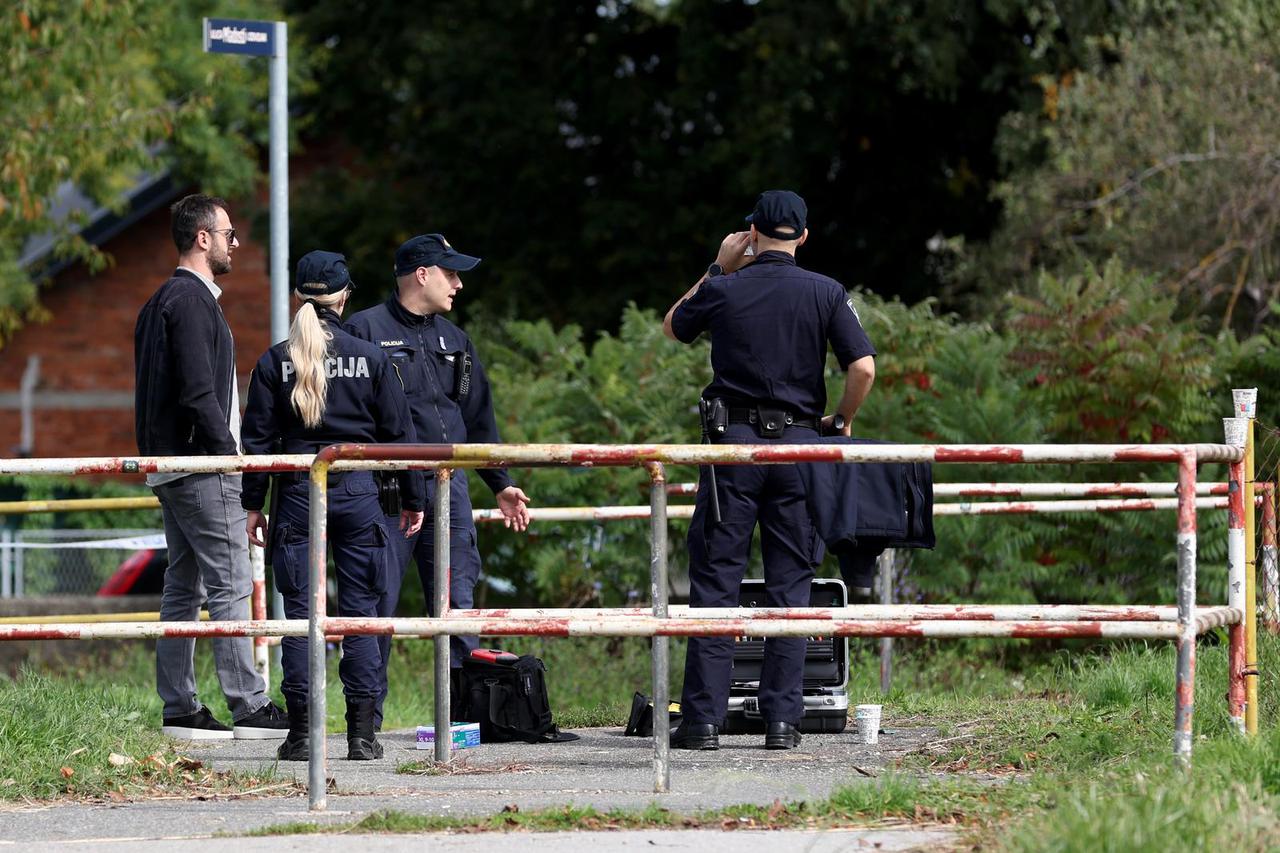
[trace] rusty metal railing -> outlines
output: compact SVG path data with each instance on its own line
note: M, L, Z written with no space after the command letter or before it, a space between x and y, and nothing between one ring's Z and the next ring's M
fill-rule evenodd
M973 636L1146 638L1177 642L1174 755L1186 767L1191 757L1196 635L1219 626L1238 626L1244 618L1234 586L1227 605L1196 609L1196 461L1230 463L1233 483L1241 482L1243 450L1235 445L837 445L336 445L312 457L295 456L49 460L0 460L0 473L142 473L176 471L275 471L311 469L311 611L309 620L188 623L126 623L90 626L0 625L0 640L116 636L309 636L311 751L308 799L313 810L326 808L325 633L435 636L436 643L436 726L449 725L448 637L457 634L573 636L645 636L654 638L653 691L655 700L654 751L655 791L670 790L667 636L793 636L881 636L952 637ZM982 463L1174 462L1178 465L1177 607L980 608L931 610L928 606L892 605L893 613L857 607L834 609L799 608L785 611L669 608L666 602L666 464L782 464L804 461ZM651 573L653 609L556 612L551 610L449 611L447 599L448 529L447 485L452 469L507 466L643 466L650 475ZM440 485L435 508L437 617L415 619L353 619L326 616L327 478L329 470L433 469ZM1233 666L1229 672L1229 694L1234 697L1244 673ZM436 742L437 758L449 758L449 738ZM1235 662L1238 631L1233 630L1231 656ZM1233 585L1244 567L1231 564Z
M1195 611L1196 461L1240 462L1243 449L1224 445L931 446L835 445L335 445L320 452L311 468L311 760L309 784L311 808L326 808L325 697L323 642L326 630L348 633L416 633L436 636L436 729L448 729L447 641L450 634L613 635L654 637L654 748L655 792L669 790L669 722L666 691L668 671L664 638L671 635L834 636L969 636L1150 638L1176 640L1178 652L1174 747L1176 760L1185 767L1191 756L1196 635L1216 626L1237 624L1244 618L1240 609L1227 606ZM1176 624L1156 621L1018 621L934 620L900 605L913 618L894 620L847 618L843 611L795 610L786 618L750 616L670 616L666 604L666 550L656 547L665 534L656 523L666 518L664 464L781 464L801 461L858 462L1176 462L1178 466L1178 599ZM357 460L365 467L435 468L439 495L446 492L451 468L565 465L584 466L644 466L651 477L651 582L654 595L652 616L602 615L546 616L508 610L492 617L480 610L473 619L449 612L446 594L439 593L435 618L399 620L335 620L327 617L324 585L328 471ZM448 505L436 499L436 590L447 590ZM447 739L436 739L436 758L447 761L451 747ZM1243 676L1233 671L1232 682Z

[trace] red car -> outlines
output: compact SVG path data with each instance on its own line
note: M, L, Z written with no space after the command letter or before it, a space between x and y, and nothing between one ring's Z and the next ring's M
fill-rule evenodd
M105 581L95 595L102 596L145 595L161 595L163 588L164 573L167 567L167 549L144 549L135 552L122 562L112 575Z

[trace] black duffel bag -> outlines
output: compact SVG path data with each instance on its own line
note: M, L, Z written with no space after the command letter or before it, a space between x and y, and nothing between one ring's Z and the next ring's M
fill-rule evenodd
M478 649L462 662L460 691L453 714L459 722L476 722L480 724L481 743L520 741L528 743L551 743L578 740L578 735L560 731L553 721L545 679L546 667L540 659L531 655L520 656L495 650Z

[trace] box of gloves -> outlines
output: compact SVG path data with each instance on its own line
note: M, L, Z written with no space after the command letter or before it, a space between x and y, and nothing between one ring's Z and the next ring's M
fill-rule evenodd
M471 723L454 723L450 728L452 748L459 749L480 746L480 723ZM436 735L434 726L418 726L416 730L416 749L434 749Z

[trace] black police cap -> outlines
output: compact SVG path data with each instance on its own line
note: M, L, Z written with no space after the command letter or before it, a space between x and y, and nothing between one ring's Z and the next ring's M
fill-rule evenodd
M433 233L413 237L398 248L395 254L395 275L400 276L410 273L420 267L439 266L446 269L457 271L469 271L480 263L481 259L456 252L442 234Z
M754 225L759 232L775 239L784 240L796 240L801 237L806 227L807 215L807 205L799 195L791 191L773 190L761 193L752 214L746 217L747 222Z
M348 287L354 287L345 256L339 253L317 250L306 254L297 263L295 278L295 289L300 293L311 296L320 296L337 293Z

